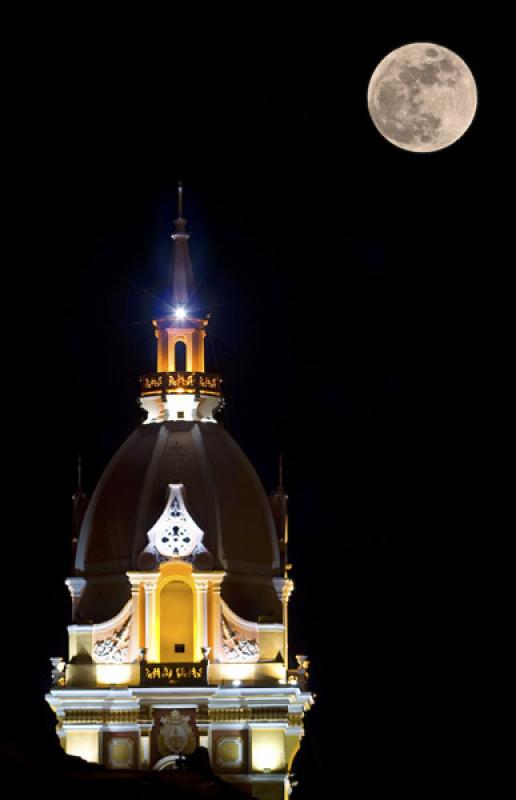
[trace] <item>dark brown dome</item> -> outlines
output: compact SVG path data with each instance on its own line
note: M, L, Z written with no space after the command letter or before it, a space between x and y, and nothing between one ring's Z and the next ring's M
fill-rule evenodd
M105 470L91 500L81 528L75 566L77 574L85 576L89 584L79 605L79 617L106 619L120 609L120 603L130 596L125 571L143 569L137 558L148 544L147 533L162 513L166 502L168 485L172 483L184 483L188 512L204 533L203 544L213 558L196 565L196 569L206 568L226 571L229 575L225 583L229 602L237 583L248 583L246 576L255 583L270 587L265 609L242 596L236 611L244 616L277 615L278 609L271 579L279 574L279 556L277 536L267 497L252 465L233 439L219 424L191 422L165 422L139 426L118 450Z

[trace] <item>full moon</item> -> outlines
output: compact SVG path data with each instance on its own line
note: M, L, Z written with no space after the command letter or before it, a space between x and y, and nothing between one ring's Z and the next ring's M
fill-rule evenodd
M391 143L401 148L415 152L431 152L445 148L459 139L469 127L475 115L477 104L477 91L475 81L469 68L459 56L445 47L430 43L412 43L392 51L379 63L370 80L367 99L370 115L377 129Z

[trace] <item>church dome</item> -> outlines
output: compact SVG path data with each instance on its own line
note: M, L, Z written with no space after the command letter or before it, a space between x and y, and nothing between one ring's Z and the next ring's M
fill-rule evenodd
M186 510L203 534L204 553L195 569L223 570L227 573L223 592L245 619L263 615L276 617L278 610L272 579L280 574L280 561L277 536L268 500L257 474L242 450L220 424L175 421L140 425L125 441L106 468L91 500L81 528L75 563L76 574L86 577L88 584L79 604L79 618L107 618L123 599L129 597L129 586L125 573L131 570L150 568L142 562L142 554L148 544L147 534L163 512L170 484L183 484ZM253 603L257 582L262 585L259 609ZM248 584L249 592L241 591Z
M183 561L198 577L220 572L221 595L233 612L246 620L282 622L282 606L276 589L285 570L285 553L268 500L257 474L245 455L213 414L222 402L222 376L205 371L205 341L210 314L203 316L189 306L194 290L192 267L188 246L189 235L182 212L182 186L178 188L179 217L174 221L172 272L172 305L168 314L152 321L157 345L156 371L140 377L140 404L147 417L118 450L103 473L87 509L80 530L75 559L75 581L71 581L76 622L101 622L116 616L131 597L131 573L159 575L161 567Z
M52 688L47 698L62 724L61 739L67 753L115 770L159 770L171 768L205 743L214 772L254 795L283 798L289 771L303 734L303 715L314 701L306 686L308 656L296 656L298 669L289 669L288 602L294 587L288 555L288 510L280 457L278 489L268 498L252 464L218 420L217 410L224 407L221 375L206 370L205 343L210 315L190 302L195 293L185 220L182 214L182 188L179 184L172 267L172 302L165 315L153 320L156 348L155 371L141 375L139 404L146 418L119 448L104 471L88 504L82 487L80 459L78 463L78 487L73 497L75 570L65 581L71 595L73 622L68 628L68 660L52 658Z

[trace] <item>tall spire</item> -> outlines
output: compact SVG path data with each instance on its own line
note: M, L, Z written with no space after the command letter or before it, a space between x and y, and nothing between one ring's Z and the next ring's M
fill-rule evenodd
M77 487L72 497L72 564L75 560L75 553L82 523L88 506L89 498L85 492L82 485L82 457L79 453L77 460Z
M277 533L279 546L281 563L284 571L284 577L288 577L288 572L292 566L288 562L288 496L283 484L283 452L279 453L279 484L276 490L270 493L269 497L269 501Z
M186 230L186 220L183 216L183 184L178 182L178 218L174 221L175 231L171 236L174 242L172 261L172 282L173 290L172 303L175 308L179 307L186 308L192 296L194 288L192 265L189 252L188 241L190 235Z
M201 316L198 308L192 308L192 298L194 290L192 267L188 246L190 235L186 230L186 220L183 215L183 186L179 182L177 192L178 216L175 222L175 232L170 236L174 240L172 263L173 307L169 313L153 321L157 343L157 355L156 372L141 376L141 405L147 413L146 423L177 421L188 421L217 422L213 415L221 402L221 377L213 373L207 373L205 367L205 340L209 314Z
M77 471L78 485L78 489L82 491L82 455L78 453L77 462Z

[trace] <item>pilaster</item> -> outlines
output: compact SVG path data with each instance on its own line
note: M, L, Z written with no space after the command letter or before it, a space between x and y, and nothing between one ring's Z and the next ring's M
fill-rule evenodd
M222 657L221 626L221 586L225 576L224 572L218 573L210 573L209 580L208 606L209 612L209 642L212 649L212 661L216 662L221 661Z
M131 590L133 606L133 613L136 605L138 608L138 628L135 627L135 631L141 630L140 615L139 586L143 586L144 590L143 628L144 630L143 636L144 646L147 652L147 659L150 661L159 661L158 645L159 639L154 635L156 631L156 588L160 576L159 573L129 572L127 574L131 584ZM139 641L138 633L135 638Z
M137 660L140 650L144 645L141 638L143 625L142 624L142 612L140 594L140 587L142 583L141 578L141 573L133 572L126 573L131 585L131 600L132 628L130 658L133 661Z
M193 576L195 583L197 598L196 608L197 612L196 628L197 634L197 652L195 660L202 660L201 648L208 648L208 594L209 582L203 574L198 574L194 573Z
M72 604L72 618L75 618L75 611L86 585L86 580L81 577L69 577L64 581L70 593Z
M282 607L282 619L284 627L284 659L285 669L288 669L288 603L291 595L294 589L294 585L293 580L289 578L275 577L273 580L275 590Z

